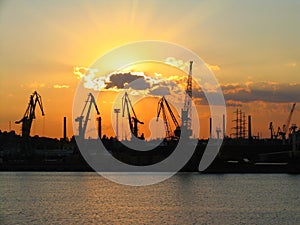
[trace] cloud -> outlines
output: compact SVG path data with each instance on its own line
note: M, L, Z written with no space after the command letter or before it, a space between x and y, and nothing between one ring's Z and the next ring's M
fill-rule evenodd
M73 72L74 75L77 76L78 79L83 79L84 83L84 87L88 89L99 90L101 90L105 85L106 77L97 77L96 74L98 71L98 69L96 68L90 68L75 66Z
M243 103L239 101L227 100L226 102L226 106L231 107L241 107Z
M259 102L277 103L281 103L300 102L300 83L290 83L264 82L252 82L240 83L234 83L222 84L221 86L226 103L227 106L240 106L244 103L254 102L261 101ZM207 105L208 103L203 91L200 87L193 87L193 97L194 101L203 105ZM213 100L214 95L218 95L210 88L205 87Z
M188 71L189 70L190 62L188 61L185 62L185 61L178 59L177 59L174 57L169 57L165 59L165 63L179 68L180 69L184 71ZM222 68L218 65L212 65L207 63L205 64L210 70L215 71L220 71L221 69Z
M147 89L150 87L150 83L148 83L148 82L145 75L143 73L143 76L139 75L136 75L130 72L126 73L118 73L110 75L106 82L105 83L104 88L107 89L112 89L114 88L119 89L123 89L127 88L130 83L134 82L134 89L143 90Z
M61 84L63 85L58 84L54 84L56 85L53 85L53 88L57 89L68 88L69 88L69 85Z
M190 62L189 64L188 60L187 62L182 61L184 60L177 59L174 57L169 57L165 59L165 63L170 65L173 66L177 67L182 70L184 71L189 69Z
M97 76L98 69L79 67L74 67L74 74L78 79L83 79L84 87L88 89L92 89L98 91L121 91L125 89L131 94L137 95L138 93L143 94L148 94L156 96L169 95L182 95L184 87L182 85L185 81L186 77L172 76L164 78L162 74L155 73L153 77L147 75L143 72L123 71L118 71L107 75L102 77Z
M97 91L104 91L108 90L113 91L120 91L126 89L136 95L139 93L143 95L146 94L157 96L168 95L173 97L181 102L184 95L186 77L173 76L165 78L160 74L156 73L154 77L150 77L142 72L134 72L130 71L126 72L115 72L103 77L97 77L97 69L78 67L74 69L74 74L79 78L84 79L84 88L93 89ZM300 102L300 83L283 83L262 81L260 82L249 81L245 83L234 83L222 84L221 87L228 106L239 106L244 103L258 101L278 103L293 102ZM194 84L193 91L193 97L196 102L200 102L207 105L207 101L202 89L198 86ZM216 86L213 86L207 83L202 88L210 94L211 99L218 99L213 96L218 94L216 91ZM177 62L178 65L183 65L186 63L181 62Z
M21 88L36 89L42 88L46 87L45 83L33 82L32 83L22 84L20 86Z
M159 96L163 96L168 95L172 92L170 92L170 88L165 86L157 86L153 88L152 88L149 93L149 94Z
M219 65L211 65L207 63L206 62L206 66L212 71L220 71L221 69Z
M300 102L300 83L288 83L266 82L251 82L247 84L228 84L222 85L222 89L226 100L228 101L243 102L248 102L259 101L279 103L290 102Z

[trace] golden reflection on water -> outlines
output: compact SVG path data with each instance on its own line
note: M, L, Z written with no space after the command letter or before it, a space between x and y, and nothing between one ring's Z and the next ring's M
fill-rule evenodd
M300 177L282 174L270 175L204 175L187 173L179 174L161 183L143 187L134 187L117 184L103 178L95 173L60 173L52 172L48 173L30 172L14 173L0 173L0 220L1 224L82 224L86 223L101 224L242 224L300 224L300 199L298 190L300 182Z

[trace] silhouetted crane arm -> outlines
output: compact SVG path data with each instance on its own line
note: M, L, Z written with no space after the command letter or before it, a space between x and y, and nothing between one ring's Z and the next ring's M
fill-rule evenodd
M181 129L177 120L169 104L165 98L164 96L163 96L158 103L157 116L157 121L161 112L162 114L165 126L166 132L166 138L180 137L180 131ZM171 126L167 116L167 111L168 111L176 128L174 132L175 135L174 136L171 130Z
M30 133L30 131L33 119L35 119L35 109L37 104L38 104L42 113L42 116L46 115L44 113L41 96L35 91L34 92L30 97L29 103L24 115L22 119L18 121L14 122L17 124L22 123L22 136L25 137L29 137Z
M164 101L167 107L173 121L176 127L180 127L178 122L169 104L165 98L166 97L162 97L164 98Z
M97 106L94 96L90 93L89 92L88 98L85 105L84 109L85 109L88 102L89 102L89 104L86 116L84 121L83 130L83 134L85 134L87 126L87 125L89 118L92 106L93 105L94 105L97 115L101 114L100 113ZM83 113L82 111L82 115L83 117Z
M127 97L128 102L133 113L135 119L136 118L137 120L137 117L133 107L131 101L128 96L127 92L125 93L126 95L126 99Z
M44 113L42 101L41 97L38 93L37 96L38 94L38 98L36 98L36 102L38 102L40 109L42 113L42 116L46 115ZM35 104L36 106L36 103Z
M157 116L157 122L160 115L161 112L162 114L163 120L164 122L166 135L164 136L168 139L172 137L172 133L171 129L170 124L167 117L165 108L164 103L164 97L162 97L158 103Z
M138 120L138 119L135 112L131 102L127 93L126 91L124 95L122 98L122 115L124 118L125 112L126 111L127 111L128 119L129 124L131 132L135 135L134 136L138 137L138 128L137 123L144 124L142 121ZM134 116L131 116L130 112L130 108L131 110Z
M89 119L92 106L94 105L94 107L98 116L100 113L97 106L94 96L93 97L92 93L89 93L86 101L80 116L75 119L76 122L79 122L79 135L81 139L84 139L85 134L88 122ZM85 115L86 108L87 110L86 114Z
M294 103L292 107L286 123L284 129L285 134L289 128L292 116L296 105L296 103Z
M133 125L131 119L130 111L129 107L128 98L127 92L126 91L122 99L122 114L123 118L125 115L125 111L127 111L128 120L131 132L133 132Z

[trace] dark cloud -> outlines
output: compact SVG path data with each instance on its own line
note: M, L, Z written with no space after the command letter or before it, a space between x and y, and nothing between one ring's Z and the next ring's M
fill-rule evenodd
M129 72L127 73L118 73L108 76L108 80L105 81L105 89L124 89L143 90L147 90L150 95L156 95L158 96L180 94L181 96L183 92L178 85L177 81L150 77L140 72L136 74Z
M240 102L229 100L227 101L226 102L226 106L231 107L242 107L242 103Z
M287 83L265 82L249 82L244 84L234 83L221 85L225 100L228 106L239 106L243 103L258 101L277 103L296 102L300 102L300 83L293 83L295 84ZM160 96L165 95L183 95L184 91L179 86L178 81L152 78L142 74L134 74L129 72L127 73L119 73L110 75L109 80L105 82L106 89L121 89L130 88L136 90L148 90L150 95L156 95ZM205 105L209 103L204 93L198 85L194 85L193 92L193 97L195 101ZM217 105L222 103L218 101L218 94L212 88L211 92L208 92L211 103Z
M151 85L150 84L150 83L143 78L139 78L135 80L127 84L126 84L124 88L130 88L136 90L145 90L149 89Z
M157 86L157 87L150 90L149 94L154 95L161 96L168 95L170 94L170 90L169 87L165 86Z
M258 82L256 83L252 83L246 86L244 85L240 85L228 86L222 87L224 94L226 100L230 100L235 101L244 102L261 101L278 103L291 102L300 102L300 84L285 84L262 82Z
M275 103L279 103L300 102L300 84L293 84L269 82L253 82L246 84L230 84L222 85L222 89L227 106L240 106L244 103L252 102L257 101L261 101ZM193 89L193 97L196 102L204 105L209 104L203 91L199 87ZM213 99L217 99L217 93L209 92L210 98ZM213 104L218 104L218 102L213 102Z
M109 89L115 88L120 89L124 89L126 85L127 85L132 82L136 80L140 79L144 80L144 76L134 75L130 73L119 73L117 74L113 74L109 77L109 81L108 82L104 82L106 83L106 87L104 88ZM139 83L143 86L145 86L146 81L143 83L139 80ZM148 86L149 88L149 83Z

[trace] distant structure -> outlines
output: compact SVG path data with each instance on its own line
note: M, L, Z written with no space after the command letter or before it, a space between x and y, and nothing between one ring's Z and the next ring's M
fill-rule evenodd
M165 97L164 95L159 101L158 103L157 114L157 122L160 115L161 113L162 115L165 127L166 134L165 137L168 140L175 139L179 139L181 133L181 129L179 124L168 102ZM173 131L172 132L171 125L167 115L168 114L170 115L174 126L175 126L175 130Z
M181 116L182 124L181 122L182 130L186 131L188 136L191 136L192 134L191 124L192 112L192 67L193 61L190 61L189 75L188 76L186 89L186 93L185 97L184 106L181 112Z
M253 139L252 134L252 120L251 115L248 115L248 138L249 140Z
M144 135L138 136L138 124L144 124L144 122L143 122L138 119L131 102L127 93L126 91L124 95L122 98L122 117L126 116L125 115L126 110L127 112L128 121L131 133L135 136L135 137L143 139ZM130 111L132 111L132 117Z
M116 115L116 139L119 140L119 121L118 116L120 112L120 109L119 108L115 108L114 111L114 112Z
M92 106L93 105L94 105L97 115L101 114L100 113L97 106L94 96L93 97L92 93L89 93L83 109L81 115L75 119L76 120L74 121L79 123L79 129L78 127L79 132L78 137L79 135L80 140L84 140L85 136L85 132L86 132L87 125L89 118ZM87 110L86 114L84 114L86 109L88 109Z
M289 130L290 126L289 128L291 120L296 104L295 102L292 106L291 110L287 119L286 123L283 125L282 130L279 130L278 134L279 132L279 134L282 138L282 139L284 143L286 139L286 135Z
M98 125L98 136L101 140L102 134L102 119L99 115L99 117L97 117Z
M284 144L286 140L286 135L289 131L291 133L295 132L296 129L293 123L291 127L289 127L291 122L292 116L294 112L296 104L297 103L293 103L291 110L288 116L287 120L285 124L283 124L282 129L279 125L277 131L275 131L273 124L273 122L271 122L269 123L270 137L272 139L277 139L278 135L279 137L280 135L283 142Z
M30 136L30 132L33 120L36 118L35 115L35 110L37 103L41 109L42 115L42 116L46 115L44 113L41 96L35 91L34 92L30 97L29 103L24 115L22 119L18 121L14 122L17 124L22 123L22 136L23 138L27 138Z
M67 119L68 118L64 117L63 122L63 140L66 141L67 141Z
M239 109L238 109L234 112L236 115L236 119L232 121L236 123L235 127L231 128L234 130L234 133L230 134L232 135L236 138L246 138L247 131L246 127L247 123L246 120L245 112Z

